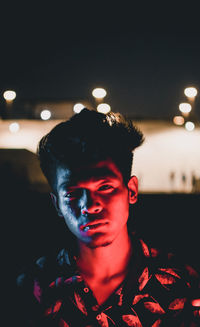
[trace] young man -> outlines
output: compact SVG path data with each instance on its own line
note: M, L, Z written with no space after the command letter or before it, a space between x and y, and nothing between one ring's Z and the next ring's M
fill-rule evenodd
M59 124L40 140L38 151L41 167L52 189L51 197L59 216L64 218L66 225L66 248L61 251L56 258L40 258L26 273L19 276L18 283L21 288L25 300L23 309L30 326L82 326L133 326L137 327L178 326L196 326L197 320L192 311L192 288L197 282L197 273L193 272L196 277L190 281L188 271L182 267L174 267L173 259L168 256L148 247L143 240L139 239L127 227L130 209L137 200L138 190L138 184L136 176L131 176L131 169L134 149L142 144L143 136L141 132L120 114L110 113L106 115L85 109L81 113L75 115L68 121Z

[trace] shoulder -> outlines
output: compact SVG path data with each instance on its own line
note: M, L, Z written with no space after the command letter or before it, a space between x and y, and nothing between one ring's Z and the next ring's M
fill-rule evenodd
M143 239L139 239L140 245L141 243L142 253L149 268L153 274L159 274L168 275L178 280L183 279L186 283L188 287L192 286L196 284L197 285L200 280L200 273L198 269L191 264L186 262L177 254L162 248L158 248L149 246Z
M139 288L142 293L148 293L157 303L161 303L166 311L175 313L177 312L186 311L195 319L195 315L200 316L200 273L198 269L190 264L191 263L183 262L182 258L175 254L162 249L159 249L148 246L144 240L140 239L139 241L141 245L144 258L145 258L142 273L139 279Z
M31 263L21 269L16 279L17 287L22 290L25 289L28 291L33 288L34 283L36 283L42 287L48 286L50 282L59 276L63 274L70 275L73 269L72 265L71 265L68 253L66 249L62 249L56 253L52 253L51 255L43 256L38 258Z
M35 260L31 263L22 268L18 275L16 279L16 305L19 318L20 323L22 321L30 322L28 321L35 321L41 317L42 313L42 305L44 294L46 294L50 284L61 276L70 276L73 268L70 262L68 254L66 250L62 249L56 253L52 253L51 255L43 256Z
M140 285L140 289L142 289L144 285L144 276L148 285L149 283L153 289L156 285L156 287L160 286L166 290L167 289L173 291L177 284L182 284L182 287L186 288L188 287L187 280L187 275L186 270L183 264L175 257L173 253L169 253L165 250L151 247L142 239L138 239L141 246L141 252L143 257L142 264L143 268L143 272L139 280L142 280L142 285Z
M169 252L162 248L156 248L149 246L148 242L140 237L136 237L133 246L136 245L135 252L139 253L140 262L139 265L139 272L137 280L137 291L129 300L132 302L133 308L139 315L145 319L157 319L158 326L163 320L164 326L185 326L185 321L191 322L191 326L200 326L200 275L199 270L186 262L176 254Z

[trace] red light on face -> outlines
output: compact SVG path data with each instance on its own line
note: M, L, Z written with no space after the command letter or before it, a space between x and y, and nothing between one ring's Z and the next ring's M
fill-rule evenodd
M196 307L200 307L200 297L199 299L195 299L191 301L192 306Z

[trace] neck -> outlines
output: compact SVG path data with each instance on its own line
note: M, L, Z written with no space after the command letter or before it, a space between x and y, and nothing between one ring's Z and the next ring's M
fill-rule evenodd
M112 277L125 276L126 274L132 250L131 244L126 225L124 229L112 243L106 246L102 246L95 248L89 248L86 244L82 243L79 244L80 251L79 256L77 260L77 265L82 275L87 279L104 280L112 278Z

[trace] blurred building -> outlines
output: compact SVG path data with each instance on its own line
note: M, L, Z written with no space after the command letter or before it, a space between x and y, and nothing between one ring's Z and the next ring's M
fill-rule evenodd
M20 99L16 98L12 103L8 103L4 100L0 105L0 117L3 119L40 119L41 111L47 110L51 112L51 119L68 119L73 113L73 109L75 104L80 103L87 108L92 109L93 107L92 99L75 98L69 99L70 98L64 99Z
M200 137L200 127L197 126L193 131L188 131L182 126L175 126L172 121L160 120L134 120L134 122L143 132L145 136L145 143L135 151L132 173L138 177L139 181L139 191L142 193L200 193L200 153L199 149ZM35 153L36 153L37 145L41 137L48 132L57 124L73 115L71 102L71 106L61 119L52 119L46 120L36 119L4 119L0 120L0 149L23 149L28 150L31 154L31 161L37 160ZM32 174L39 177L32 180L31 183L41 190L46 190L46 181L38 171L39 167L35 168L29 164L27 160L23 160L29 165L29 170L37 169L37 173ZM38 114L43 107L42 102L37 104L36 111ZM16 155L11 152L12 162L15 161ZM60 103L60 110L60 116L64 106ZM24 156L25 152L21 151L17 156ZM6 155L1 151L0 156Z

